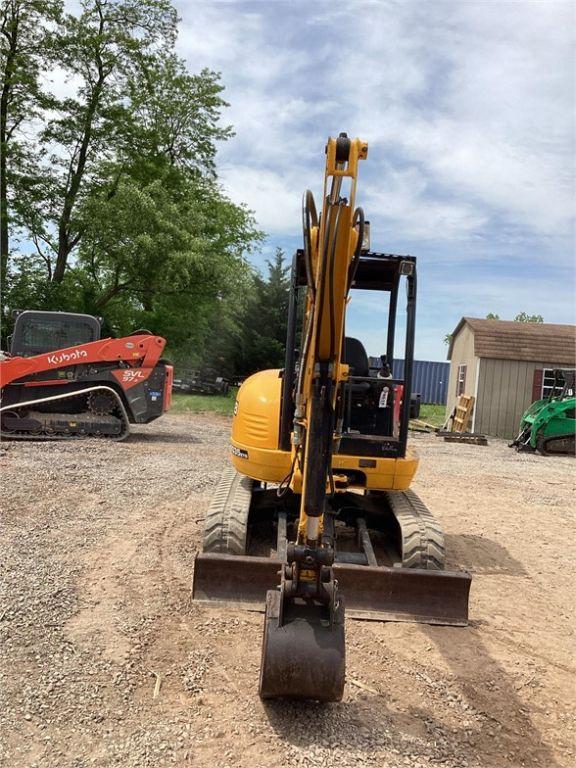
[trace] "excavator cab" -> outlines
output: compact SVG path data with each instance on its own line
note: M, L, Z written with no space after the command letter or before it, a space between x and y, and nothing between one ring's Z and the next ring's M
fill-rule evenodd
M342 135L328 139L322 212L318 215L311 191L304 192L302 215L304 247L296 252L292 267L284 369L256 372L241 385L235 406L230 447L231 466L224 473L206 514L203 551L195 558L193 600L221 601L265 610L259 689L260 697L337 701L343 696L345 676L345 618L410 621L461 626L467 624L470 574L444 571L444 536L438 523L409 487L419 462L408 445L416 306L416 258L373 251L365 247L367 226L362 209L354 206L359 161L367 158L367 143ZM371 371L364 346L345 332L349 303L376 289L388 297L388 327L383 333L387 351L379 369ZM389 367L395 353L397 309L405 289L404 378L394 378Z
M344 336L341 356L343 363L349 366L348 378L342 383L342 433L338 451L340 455L377 456L392 458L405 457L406 451L409 419L418 417L418 400L409 396L413 365L416 298L416 258L361 250L350 290L350 305L361 304L366 291L383 293L382 302L388 302L387 326L382 329L382 338L386 351L381 357L380 368L370 368L369 358L362 342L354 337ZM290 450L290 440L295 404L291 395L302 339L298 339L298 323L299 307L306 299L307 286L303 250L297 250L293 260L288 322L285 367L283 373L281 443L285 450ZM406 329L403 353L405 362L404 377L393 379L388 362L394 360L399 294L404 287L406 291Z

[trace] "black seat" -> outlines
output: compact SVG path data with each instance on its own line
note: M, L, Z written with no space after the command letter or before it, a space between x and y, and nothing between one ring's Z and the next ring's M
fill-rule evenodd
M343 362L350 366L350 375L354 376L365 377L369 377L369 363L366 351L361 341L352 337L345 337L344 341L343 358Z
M346 337L343 346L343 362L350 366L350 377L347 384L347 414L345 418L346 430L365 436L388 437L392 431L392 407L394 394L391 386L382 378L370 377L369 360L364 346L358 339L351 337ZM380 406L381 391L388 386L388 402L386 406ZM345 453L358 451L358 446L355 442L353 447L344 445L341 452ZM357 378L366 379L358 382Z
M343 347L343 362L350 366L349 376L354 377L369 377L369 363L367 354L362 342L355 338L351 337L345 337ZM362 382L351 382L351 387L353 395L366 395L370 390L370 382L360 381Z

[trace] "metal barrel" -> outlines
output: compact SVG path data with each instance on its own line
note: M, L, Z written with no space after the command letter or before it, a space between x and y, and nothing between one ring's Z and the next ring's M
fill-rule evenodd
M346 615L350 618L412 622L458 626L465 626L468 622L468 608L471 577L470 573L335 563L334 574L346 603ZM193 588L193 599L199 601L220 601L255 610L264 610L267 590L275 590L280 581L281 561L272 558L199 553L195 561Z

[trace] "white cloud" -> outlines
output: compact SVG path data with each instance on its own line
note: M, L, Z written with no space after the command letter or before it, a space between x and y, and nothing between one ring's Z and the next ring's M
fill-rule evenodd
M441 232L443 239L460 238L498 217L542 236L569 232L571 214L573 75L570 68L573 12L569 3L466 2L426 3L360 2L337 10L327 3L317 3L314 14L306 19L288 2L271 6L198 3L182 5L183 25L179 45L192 67L209 66L222 70L231 107L226 116L236 127L237 137L220 151L225 164L254 165L283 176L289 168L297 184L292 194L299 198L301 188L321 180L321 148L326 134L345 128L371 141L370 157L362 174L367 181L366 198L383 206L385 218L400 231L417 239ZM268 201L257 212L263 223L270 218ZM409 167L396 166L399 155Z
M463 314L484 314L491 310L512 318L517 311L541 312L547 321L571 321L573 314L574 239L571 225L574 187L574 9L569 2L457 1L407 2L358 0L340 7L320 0L306 16L301 3L180 3L183 24L179 45L193 71L208 66L222 71L229 107L223 118L234 125L237 136L220 149L219 173L230 196L253 207L261 226L274 236L273 244L299 234L301 190L311 186L319 204L325 137L344 130L370 141L369 159L361 165L358 197L372 223L373 247L422 254L417 355L441 359L445 351L441 340ZM370 310L357 320L378 347L379 330L370 331ZM557 265L568 267L559 279Z
M362 44L351 63L346 57L332 75L332 82L344 87L347 100L356 107L368 137L419 164L434 182L478 207L501 214L538 233L569 232L572 209L573 177L574 82L572 46L574 39L571 3L469 3L396 4L371 5L356 32ZM370 61L381 60L380 67L368 66Z
M435 198L428 188L428 182L426 176L416 168L396 169L386 166L379 186L371 184L364 188L362 199L365 203L366 210L370 211L370 220L373 225L375 220L383 219L384 223L378 228L383 229L392 222L396 236L407 235L416 238L431 238L432 233L436 240L455 240L466 237L478 230L486 223L486 216L480 211L467 203L449 202Z
M283 174L262 168L234 164L221 168L220 179L226 192L232 200L244 202L258 214L258 224L271 234L280 234L297 230L301 219L301 210L299 196L295 189L296 180L289 173Z

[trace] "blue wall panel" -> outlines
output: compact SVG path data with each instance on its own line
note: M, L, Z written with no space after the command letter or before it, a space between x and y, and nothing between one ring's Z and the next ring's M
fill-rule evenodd
M414 360L413 368L412 393L421 395L421 403L446 405L450 366L449 362L423 361ZM393 377L401 380L404 375L404 360L396 358L393 362ZM380 364L379 358L370 357L370 367L379 368Z

